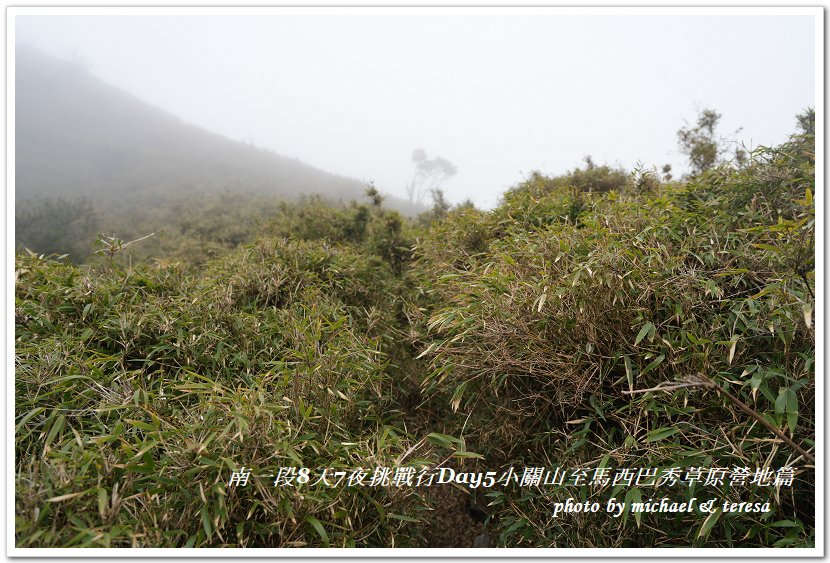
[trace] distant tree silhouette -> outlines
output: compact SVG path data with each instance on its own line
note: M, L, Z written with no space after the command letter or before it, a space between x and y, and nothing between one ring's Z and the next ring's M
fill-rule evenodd
M729 152L727 148L727 139L716 132L722 115L713 109L703 109L699 113L695 124L682 127L677 133L679 146L682 153L688 156L691 169L690 176L696 176L725 161L724 157ZM738 146L732 156L739 165L746 160L746 152ZM740 128L732 134L738 134Z
M801 134L811 135L815 135L815 112L814 108L807 108L804 113L796 115L798 129Z
M443 182L454 176L457 172L456 166L449 161L441 157L429 158L423 149L416 149L412 155L412 160L415 164L415 171L412 179L407 187L407 193L410 203L422 204L426 196L440 187Z

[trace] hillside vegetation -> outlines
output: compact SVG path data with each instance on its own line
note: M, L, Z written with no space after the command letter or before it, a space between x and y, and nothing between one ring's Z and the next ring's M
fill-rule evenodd
M320 196L333 205L362 197L365 183L323 171L274 152L205 131L100 80L83 65L50 57L26 45L17 45L15 55L15 173L16 237L18 248L26 247L42 253L68 254L77 264L89 258L97 232L116 233L128 241L156 231L156 238L139 248L138 258L176 256L198 262L242 242L252 242L256 228L255 220L274 209L280 201L295 202L303 197ZM412 215L425 210L399 199L387 198L387 206Z
M372 188L367 202L331 207L314 198L262 211L254 243L229 245L216 258L194 249L196 264L183 255L149 262L128 255L150 239L75 266L65 259L23 251L16 256L15 320L16 358L15 400L16 542L21 547L116 546L157 547L428 546L442 515L423 487L273 487L279 468L451 467L478 472L528 467L599 469L632 468L791 468L793 486L724 482L662 489L637 484L520 486L517 482L474 491L494 547L806 547L815 544L814 136L806 129L779 147L758 149L740 162L722 163L683 181L669 181L652 171L627 172L591 164L558 178L534 174L510 190L492 212L441 205L414 221L388 209ZM771 504L768 513L633 513L631 504L664 495L682 503L693 497ZM552 506L569 498L604 503L613 497L627 503L620 518L604 513L552 515ZM231 472L245 465L260 477L246 487L228 485Z

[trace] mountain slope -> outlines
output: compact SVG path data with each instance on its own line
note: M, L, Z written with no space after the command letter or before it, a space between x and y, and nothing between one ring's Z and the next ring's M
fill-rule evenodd
M157 200L171 194L194 194L228 189L250 191L287 198L305 194L318 193L332 200L359 198L366 187L362 182L328 173L269 151L231 140L185 123L176 117L102 81L78 65L47 56L30 47L18 45L16 51L16 193L18 201L34 197L52 195L93 197L96 204L126 202L153 194Z

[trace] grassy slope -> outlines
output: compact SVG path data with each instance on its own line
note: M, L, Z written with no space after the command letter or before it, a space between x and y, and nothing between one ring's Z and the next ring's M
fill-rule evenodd
M429 430L459 435L486 459L464 462L483 471L509 465L585 467L796 466L794 488L714 487L694 494L774 503L772 514L758 515L599 517L577 515L552 521L549 508L559 499L650 498L648 488L511 487L489 491L490 529L500 546L804 546L813 542L814 475L807 462L711 389L625 394L703 372L809 449L814 433L813 220L814 171L811 138L798 138L775 150L759 151L744 169L719 169L686 184L661 185L652 178L638 177L613 192L589 196L538 175L506 196L503 206L489 213L459 209L425 233L412 230L400 216L370 205L332 211L309 203L302 221L275 220L262 240L189 272L175 265L73 266L23 254L16 258L16 535L20 546L115 545L165 546L420 545L426 501L413 490L340 488L307 496L270 486L229 490L225 483L231 467L244 464L266 474L283 465L368 467L421 458L432 463L443 457L425 437ZM409 436L403 431L405 417L444 410L440 421ZM682 489L669 493L680 498L694 492Z

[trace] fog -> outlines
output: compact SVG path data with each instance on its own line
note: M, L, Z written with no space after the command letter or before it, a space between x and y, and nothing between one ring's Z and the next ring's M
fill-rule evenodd
M795 130L795 115L816 102L815 22L813 16L694 16L680 15L628 16L522 15L486 15L456 10L454 15L369 15L342 9L337 15L26 16L15 17L15 38L53 56L81 61L95 76L191 123L235 140L242 140L333 173L375 183L380 190L403 198L414 171L412 152L421 148L431 157L442 157L457 166L457 174L442 185L450 202L472 199L477 206L492 207L503 192L535 170L554 174L579 166L587 154L596 162L632 168L638 161L660 167L668 162L679 174L688 168L677 147L676 131L702 107L712 107L723 115L721 131L726 134L742 128L735 139L751 147L779 143Z

